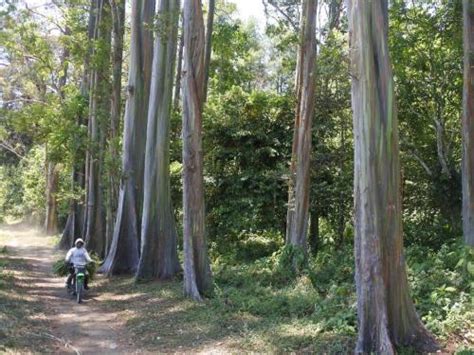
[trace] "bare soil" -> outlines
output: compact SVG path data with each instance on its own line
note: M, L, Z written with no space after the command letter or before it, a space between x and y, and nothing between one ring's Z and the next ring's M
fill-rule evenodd
M26 265L13 273L16 281L16 287L22 290L5 290L10 296L16 293L19 302L39 302L40 308L36 313L37 318L44 318L40 329L34 327L31 333L22 329L23 337L40 338L46 343L45 347L38 349L32 348L27 350L33 352L48 350L58 352L87 354L108 353L130 353L135 351L125 329L125 325L115 312L107 311L100 307L96 299L97 295L93 287L87 292L83 303L77 304L65 290L65 279L54 276L52 272L52 264L65 253L54 248L52 238L45 237L34 228L20 224L0 226L0 246L6 246L6 259L11 261L20 260ZM15 352L15 346L11 347L8 352ZM18 353L26 350L19 348ZM30 319L36 317L29 314Z

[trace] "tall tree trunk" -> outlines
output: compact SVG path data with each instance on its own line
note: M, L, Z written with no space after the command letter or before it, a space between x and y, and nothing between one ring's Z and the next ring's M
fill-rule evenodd
M81 209L81 207L76 199L72 199L70 202L68 216L65 227L58 245L60 249L66 250L72 247L76 239L82 236ZM75 192L77 186L83 186L83 171L78 171L79 169L74 165L71 178L71 190Z
M155 7L155 0L133 0L131 11L132 26L129 71L123 135L122 176L118 201L118 205L111 246L101 271L110 275L115 274L133 274L137 269L139 258L140 225L143 195L143 177L145 145L144 135L146 131L146 123L151 74L152 52L152 34L149 29L151 25Z
M356 353L365 353L394 354L396 346L413 346L420 351L435 351L437 347L436 342L424 327L416 313L413 303L410 297L403 251L400 187L400 171L398 137L398 122L396 114L392 71L388 51L387 39L388 25L388 1L351 0L349 15L351 38L352 103L354 124L355 150L354 194L355 198L355 242L356 282L359 332Z
M205 231L205 215L203 169L202 134L202 116L204 93L205 61L205 40L204 25L201 0L184 0L184 47L183 106L183 206L184 213L183 222L184 274L184 294L196 300L201 300L203 295L210 293L212 289L212 279L209 261Z
M343 0L331 0L328 5L328 23L329 31L330 31L335 28L339 28L341 15L343 6Z
M309 215L310 159L312 131L312 118L314 113L315 71L316 49L316 28L317 0L305 0L303 4L300 37L300 46L298 58L296 84L296 97L297 103L294 130L289 185L289 193L287 217L286 244L292 245L307 249L307 238Z
M344 198L344 190L341 188L339 192L338 211L339 216L338 217L338 221L337 232L338 238L337 242L340 247L344 242L345 221ZM343 179L344 173L344 159L346 156L345 148L346 144L345 133L345 126L344 117L341 117L341 144L339 158L339 174L340 179Z
M310 236L309 243L312 255L316 255L318 251L319 247L319 214L316 207L312 211L310 219Z
M181 24L180 43L179 41L178 55L176 75L175 87L173 103L173 107L176 112L179 108L180 98L181 87L182 67L183 58L184 42L184 36L183 32L184 18L183 14L181 13L182 22Z
M47 170L46 203L46 215L44 225L44 230L47 235L55 235L58 231L57 204L56 194L58 186L59 171L57 166L54 162L47 161Z
M90 127L90 140L91 144L90 151L87 193L87 221L85 235L87 246L101 257L105 257L105 245L106 219L104 193L106 183L104 177L104 164L106 136L110 119L110 96L111 92L110 71L111 12L109 0L99 0L96 22L97 34L97 44L94 56L95 67L93 71L93 77L91 95L91 108L89 121Z
M64 249L69 249L73 244L75 239L83 236L85 212L82 204L78 203L77 199L71 199L67 221L59 244L59 248ZM89 9L88 30L88 50L84 60L84 71L82 77L80 91L83 98L89 97L90 87L90 65L92 42L94 37L96 21L95 1L91 0ZM72 192L76 190L76 187L85 188L85 178L84 180L85 169L83 157L76 155L73 162L71 188ZM77 124L80 125L85 125L87 121L87 117L79 117Z
M158 4L158 18L167 18L168 29L166 33L155 38L153 65L148 114L144 182L144 194L143 213L141 229L141 251L139 265L136 275L137 279L168 279L174 276L180 269L177 252L177 234L171 200L170 173L170 123L174 73L176 57L178 24L179 20L179 0L160 0Z
M112 68L112 88L111 107L110 126L108 134L108 147L110 163L108 167L107 205L107 214L106 219L107 223L106 232L106 254L107 254L111 244L115 220L120 180L118 163L119 161L118 142L121 108L121 89L123 53L123 40L125 24L125 0L110 0L113 24Z
M203 102L207 101L208 84L209 78L209 70L210 62L212 51L212 36L214 19L215 9L215 0L209 0L208 5L208 10L207 21L206 32L205 55L205 70L204 81L205 79L204 88L204 95Z
M53 162L47 162L47 180L46 199L47 203L46 210L46 214L44 226L47 235L51 235L55 234L59 231L58 222L56 193L57 193L59 173L58 168ZM65 96L64 90L67 80L70 52L69 48L66 44L62 50L60 62L61 64L62 73L58 80L58 88L59 98L61 102L64 100ZM65 27L64 36L69 36L71 33L69 27Z
M61 101L63 101L65 97L65 95L64 88L67 82L69 64L70 50L68 45L66 44L63 49L61 56L61 64L62 74L58 80L58 85L59 93ZM69 27L66 27L64 33L65 36L69 36L71 35L71 31Z
M472 0L464 0L463 5L464 29L464 78L463 101L463 162L462 166L463 200L463 228L465 243L471 247L474 247L474 4Z

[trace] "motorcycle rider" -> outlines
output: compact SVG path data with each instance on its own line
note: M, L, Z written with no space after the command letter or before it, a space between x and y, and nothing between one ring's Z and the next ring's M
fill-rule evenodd
M72 264L72 267L69 268L70 275L68 277L66 283L66 287L69 288L71 287L71 283L75 274L75 269L79 267L86 267L87 263L93 262L84 246L84 239L78 238L75 242L75 247L71 248L66 255L65 260L68 263ZM89 290L88 283L88 276L86 271L84 283L84 289Z

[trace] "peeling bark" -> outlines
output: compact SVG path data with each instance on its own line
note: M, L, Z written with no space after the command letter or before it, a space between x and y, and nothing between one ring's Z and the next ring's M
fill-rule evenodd
M463 151L462 174L463 203L462 207L463 217L463 229L465 244L474 248L474 3L470 0L464 0L463 5L464 31L464 77L463 100Z
M288 206L287 215L286 244L302 247L306 252L307 246L307 240L309 216L310 170L310 162L312 131L312 119L314 114L315 72L316 50L316 28L317 0L304 0L301 23L300 46L297 65L296 94L297 104L293 138L292 155L290 170Z
M96 19L96 40L101 42L101 46L99 46L100 53L95 53L101 56L93 71L92 78L90 98L89 136L91 144L89 158L87 193L87 212L85 234L85 238L88 249L96 253L101 257L105 257L106 238L105 240L106 224L106 215L104 205L104 195L105 183L103 178L106 136L110 112L110 95L111 91L110 74L110 59L111 21L111 15L110 6L107 0L99 0L98 5L98 11Z
M143 213L141 229L141 250L140 259L136 276L137 279L168 279L173 277L180 269L177 252L177 233L171 199L170 172L170 127L173 84L177 45L177 36L179 17L179 2L175 0L160 0L158 4L158 18L167 18L168 32L155 37L152 76L148 113L144 181L144 194Z
M109 153L112 164L112 171L108 171L107 205L106 228L106 255L110 247L113 233L114 223L116 216L116 210L118 203L118 191L120 182L119 179L118 169L114 169L114 163L119 160L119 153L116 147L117 143L116 141L119 134L121 107L121 89L123 53L123 40L125 24L125 0L109 0L111 5L111 11L113 24L112 28L113 34L112 57L112 83L111 104L110 125L108 133L108 137Z
M398 136L398 123L395 105L393 76L388 51L387 39L388 27L388 0L375 1L351 0L349 15L351 38L352 88L352 104L354 124L355 150L354 192L355 198L355 248L357 303L359 330L356 353L394 354L396 346L414 346L418 351L429 352L437 350L437 343L420 321L410 297L403 251L400 186L400 170Z
M148 29L151 23L155 7L155 0L133 0L131 12L132 25L129 74L125 112L123 138L122 175L118 200L118 205L111 246L108 254L100 271L109 275L118 274L132 274L136 272L139 259L140 224L143 195L143 174L145 143L143 136L146 131L146 122L149 92L152 54L152 33Z
M184 275L184 294L196 300L201 300L203 295L212 292L212 279L208 255L205 231L205 218L202 141L202 116L204 93L205 59L205 40L204 25L201 0L184 0L184 50L183 101L183 207L184 216L183 221Z

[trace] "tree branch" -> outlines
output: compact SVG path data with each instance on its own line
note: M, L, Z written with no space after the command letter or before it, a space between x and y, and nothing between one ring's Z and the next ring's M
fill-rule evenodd
M400 138L401 143L407 147L409 152L415 160L417 160L423 168L429 177L433 176L433 172L432 171L429 167L423 160L420 153L414 144L411 144L407 142L402 138Z
M57 27L62 34L66 34L66 29L63 28L60 24L53 20L53 18L36 11L28 6L27 2L26 1L24 5L26 10L30 13L38 16L48 20L51 23Z
M23 156L17 152L14 148L10 146L6 143L4 142L0 142L0 147L3 148L8 151L12 153L20 159L20 160L24 158L24 156Z
M298 24L297 24L286 14L284 10L283 10L276 4L274 0L267 0L269 5L270 5L281 15L287 20L295 32L299 32L299 28ZM263 1L265 9L267 8L265 1Z

